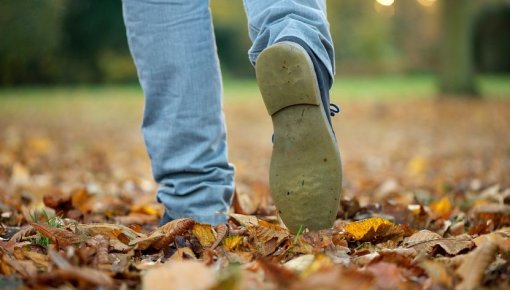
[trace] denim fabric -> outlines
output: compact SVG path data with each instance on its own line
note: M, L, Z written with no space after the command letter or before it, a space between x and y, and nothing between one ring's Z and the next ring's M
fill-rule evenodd
M145 104L142 128L146 147L150 157L154 178L161 185L156 196L166 207L168 216L172 218L191 217L200 222L216 224L225 222L234 190L234 167L228 163L225 122L222 106L222 84L208 0L123 0L123 11L129 46L137 69L139 80L145 96ZM266 47L285 37L292 36L303 40L323 63L332 76L334 71L333 58L333 49L326 18L324 0L244 0L249 26L249 32L253 45L249 52L249 58L254 64L258 54Z

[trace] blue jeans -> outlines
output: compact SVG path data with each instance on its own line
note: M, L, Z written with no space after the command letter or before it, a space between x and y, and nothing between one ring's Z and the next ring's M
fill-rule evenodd
M227 150L225 120L222 108L222 84L208 0L123 0L123 10L129 46L137 68L138 75L145 97L145 104L142 128L145 142L151 161L154 178L160 185L157 195L158 200L164 204L171 218L191 217L200 222L216 224L226 221L234 189L234 167L227 161ZM254 64L259 53L265 48L283 38L296 37L304 41L333 77L334 71L334 56L324 0L244 0L249 27L249 34L253 44L248 54L250 61Z

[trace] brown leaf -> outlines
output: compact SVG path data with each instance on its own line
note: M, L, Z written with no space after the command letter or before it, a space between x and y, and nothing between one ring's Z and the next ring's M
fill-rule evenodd
M461 257L462 262L456 272L462 279L461 283L457 285L455 289L460 290L464 290L479 289L485 271L491 262L495 259L497 251L497 244L493 242L493 238L492 235L488 235L485 243L472 252Z
M282 242L290 237L290 233L285 229L277 225L272 224L259 219L257 226L248 227L248 232L250 236L254 238L255 247L257 251L260 255L265 256L269 255L275 251L276 249Z
M97 223L93 224L77 224L77 232L79 232L91 236L101 235L109 238L110 239L116 239L128 245L132 243L134 240L146 237L146 235L137 232L127 227L122 225L118 225L103 223Z
M197 258L194 252L188 247L181 247L183 248L178 248L174 254L170 257L170 260L180 260L178 261L187 260L196 260Z
M33 228L44 236L48 238L55 244L56 244L57 248L64 248L70 245L77 244L86 240L86 237L78 235L66 230L52 227L36 223L30 223Z
M237 187L233 197L232 206L235 213L245 215L250 215L254 214L257 210L259 206L261 201L259 195L252 195L248 194L245 190L239 191Z
M474 243L469 236L463 235L450 238L443 238L438 234L427 230L423 230L417 233L416 233L410 237L406 240L405 245L409 248L411 247L421 254L430 254L434 255L433 251L435 250L442 249L446 254L451 255L456 255L463 251L471 249L474 247Z
M47 273L39 275L38 280L44 283L44 281L54 281L59 282L70 281L74 281L82 285L90 285L97 286L112 287L114 283L113 279L105 273L91 268L83 267L72 267L61 269L57 269ZM81 288L87 288L82 286Z
M213 245L211 245L211 249L215 249L223 240L227 235L229 233L229 229L228 225L224 224L220 224L216 226L217 238Z
M108 256L109 243L108 239L101 235L96 235L98 236L95 236L86 243L96 249L96 253L93 261L93 265L98 265L109 264L109 254Z
M351 269L353 268L346 269L338 267L327 269L313 273L305 279L300 281L295 281L290 289L295 290L323 289L326 290L349 289L365 290L374 289L373 282L374 278L372 274L368 272L362 272L356 269Z
M252 215L233 214L231 214L229 215L233 218L243 226L247 227L252 226L257 226L259 221L257 217Z
M196 261L185 260L181 261L174 261L155 267L151 268L144 273L142 277L142 290L179 290L183 289L192 290L204 290L212 288L216 283L214 272L203 264Z
M258 263L264 271L265 275L275 282L279 287L281 289L285 289L289 287L293 281L297 278L293 271L287 269L272 261L268 259L262 259L258 261Z
M425 271L430 280L432 285L433 285L433 289L451 289L453 285L453 274L445 264L441 262L432 260L426 260L422 262L421 261L420 265Z
M170 222L161 227L161 228L157 230L164 234L162 238L154 242L151 246L154 248L159 250L167 246L174 241L175 237L184 233L190 229L196 222L189 218L183 218L181 219L177 219Z
M375 282L376 289L397 289L400 284L404 281L404 278L401 271L398 266L392 263L382 262L377 262L379 263L371 264L365 270L373 274L376 279Z
M93 195L89 194L85 188L83 188L74 192L71 196L71 201L72 207L77 209L81 211L83 213L87 213L91 211L93 204Z
M39 278L43 280L50 279L50 280L69 281L67 280L75 281L81 284L110 287L113 286L114 282L112 278L105 273L91 268L85 267L79 267L71 265L67 260L58 253L54 251L50 250L48 253L52 260L59 269L48 272L49 276L47 275L41 275Z

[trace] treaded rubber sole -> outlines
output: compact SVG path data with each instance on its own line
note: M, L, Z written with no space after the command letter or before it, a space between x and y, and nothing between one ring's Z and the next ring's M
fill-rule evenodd
M339 204L342 177L340 156L335 136L325 114L312 61L303 47L291 42L281 42L266 48L259 56L256 63L256 76L265 105L272 118L274 133L274 141L270 169L270 186L273 198L281 219L291 232L295 233L302 229L316 230L330 228L335 220Z

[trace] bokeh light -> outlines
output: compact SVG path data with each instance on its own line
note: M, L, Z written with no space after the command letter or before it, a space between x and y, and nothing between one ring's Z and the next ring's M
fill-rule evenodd
M394 4L394 0L376 0L378 3L384 6L390 6Z

